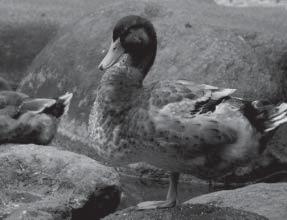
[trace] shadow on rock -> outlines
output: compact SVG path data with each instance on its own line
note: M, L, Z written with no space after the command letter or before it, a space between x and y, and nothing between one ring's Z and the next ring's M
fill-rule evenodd
M25 75L28 67L35 57L55 35L57 31L57 26L47 23L34 23L20 24L1 24L0 29L0 75L11 82L13 88L16 88L18 84L22 79Z

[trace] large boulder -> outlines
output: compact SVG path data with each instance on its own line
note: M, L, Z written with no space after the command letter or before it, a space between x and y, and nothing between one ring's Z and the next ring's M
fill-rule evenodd
M140 211L133 207L120 211L119 211L104 218L104 220L115 220L113 219L122 220L132 220L136 219L147 220L155 220L153 219L162 220L170 219L175 220L187 220L194 219L198 220L217 219L242 220L267 220L267 218L258 215L250 212L243 211L230 208L222 208L206 205L194 204L196 205L183 205L175 207L176 208L150 210Z
M211 204L215 206L224 207L230 207L247 211L254 212L258 214L266 217L271 220L280 220L287 219L287 183L279 183L267 184L262 183L258 184L252 185L234 190L224 191L220 191L200 196L192 199L186 202L186 204Z
M120 201L120 197L119 178L116 172L111 168L106 167L87 157L70 152L58 150L52 147L33 145L0 145L0 152L0 219L9 219L13 220L28 219L32 220L40 219L44 220L53 219L98 219L114 211L117 207Z
M216 3L221 5L235 7L255 7L253 6L257 7L261 6L262 7L287 7L287 3L285 1L275 0L214 0Z
M35 2L34 0L28 0L24 1L18 0L12 1L4 0L0 2L0 75L11 82L14 89L25 75L28 67L36 56L55 35L59 28L63 27L64 25L82 17L84 14L92 12L100 6L98 5L105 5L113 0L86 0L84 5L82 1L60 0L62 1L56 0L51 3L50 1Z
M287 27L286 22L280 22L287 18L286 13L279 12L273 9L267 12L262 9L250 10L237 10L218 6L212 1L194 1L180 0L176 1L168 0L163 3L153 0L136 1L122 0L117 3L107 4L96 11L62 30L53 41L49 43L35 59L30 67L27 75L21 84L20 90L32 96L41 96L54 97L66 91L74 92L74 96L67 120L62 123L58 133L66 137L57 139L57 143L70 149L96 158L96 152L89 145L87 130L87 124L91 107L95 98L95 92L102 74L96 67L104 56L110 43L112 29L118 19L129 14L137 14L149 18L155 25L158 35L158 54L153 68L145 81L183 78L202 83L207 83L219 86L237 88L237 95L250 99L269 99L273 101L287 100L286 85L287 41L285 37ZM79 144L64 144L71 140L86 146L79 148ZM278 19L270 21L269 17Z
M47 43L55 34L57 29L56 25L51 24L43 22L19 23L11 20L6 23L1 20L0 25L0 76L4 78L11 84L13 89L16 89L19 83L25 75L28 67L36 56Z

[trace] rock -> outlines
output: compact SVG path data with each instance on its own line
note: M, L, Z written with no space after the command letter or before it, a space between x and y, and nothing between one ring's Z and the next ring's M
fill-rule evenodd
M53 147L34 145L0 145L0 219L10 219L14 220L27 219L46 219L98 219L114 211L117 207L120 201L119 177L115 171L111 168L106 167L87 157L70 152L58 150Z
M158 35L158 52L155 64L145 82L156 80L185 78L197 82L238 89L237 95L251 99L269 99L273 101L287 99L286 80L287 41L285 37L287 26L283 20L287 18L287 14L272 10L268 16L276 15L277 27L269 23L269 19L260 14L260 10L255 13L223 8L210 1L193 1L181 0L177 1L167 0L163 5L154 0L134 1L122 0L116 4L105 5L76 23L67 27L58 34L35 59L29 69L29 73L21 83L20 90L32 96L41 96L53 97L67 91L75 93L70 109L68 118L59 129L60 134L56 142L60 145L66 146L64 136L85 146L80 149L81 153L97 158L96 153L88 141L87 124L91 107L95 98L95 90L103 73L96 68L106 52L110 42L112 28L118 19L128 14L138 14L149 18L155 25ZM78 147L69 150L80 152Z
M268 143L266 150L266 154L267 156L271 156L280 164L286 164L287 166L287 139L286 135L287 129L287 124L285 124L283 125L277 129L276 133L274 134L272 138Z
M111 0L87 0L84 5L82 1L76 0L72 1L66 0L49 2L50 1L38 3L33 0L21 1L17 0L13 2L8 0L0 1L0 75L12 83L13 89L17 87L19 83L25 75L28 67L36 56L46 45L65 24L73 22L88 13L92 12L100 6L113 1Z
M25 75L28 67L36 56L52 37L55 36L56 30L57 29L56 25L43 22L36 22L16 24L10 21L8 23L2 22L1 18L0 29L0 58L1 56L0 65L0 75L6 79L11 84L13 89L16 89L19 83Z
M258 6L267 7L287 7L287 3L285 1L275 0L213 0L218 4L226 6L241 7L255 7L253 6L260 7Z
M115 220L113 219L122 220L131 220L135 219L148 220L154 220L152 219L163 220L169 219L176 220L186 220L195 219L199 220L214 219L220 219L241 220L245 219L252 220L263 220L267 219L262 216L249 212L228 208L222 208L206 205L194 204L196 205L181 205L174 208L139 211L134 208L130 208L120 211L119 211L104 218L104 220Z
M254 212L258 214L266 217L271 220L280 220L287 219L287 183L277 183L269 184L262 183L258 184L252 185L234 190L225 191L220 191L196 197L186 202L186 204L211 204L215 206L224 207L231 207L237 209Z
M2 77L0 77L0 91L6 91L4 90L8 91L6 90L12 90L12 86L11 83L6 80Z

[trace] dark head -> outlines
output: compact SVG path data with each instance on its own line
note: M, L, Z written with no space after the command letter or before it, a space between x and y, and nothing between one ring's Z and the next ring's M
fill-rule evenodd
M113 31L112 42L109 50L105 57L99 65L99 69L104 70L110 67L119 62L129 62L129 66L130 65L140 70L145 76L153 64L156 55L157 45L157 40L155 30L151 22L146 19L139 16L134 15L130 15L123 18L118 21ZM124 55L128 55L126 59L124 59Z

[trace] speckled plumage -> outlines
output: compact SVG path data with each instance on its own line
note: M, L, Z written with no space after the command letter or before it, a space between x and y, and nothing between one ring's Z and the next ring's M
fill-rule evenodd
M137 54L137 60L133 62L133 54L126 53L129 58L121 58L105 72L101 80L96 99L90 115L89 124L90 137L100 155L106 158L109 162L121 165L134 162L144 161L164 169L174 172L190 173L201 178L214 178L226 175L240 164L249 162L259 155L260 141L267 131L276 128L280 123L284 123L286 118L287 104L283 103L281 106L267 105L259 106L257 102L251 102L232 97L233 89L225 89L203 84L198 84L184 80L155 82L148 85L142 85L147 71L154 61L149 57L154 57L156 49L149 53L146 51L141 54ZM120 20L118 27L124 27L119 40L125 42L126 35L130 39L136 39L130 46L131 48L135 44L143 44L133 48L145 48L147 43L142 43L146 38L149 32L141 39L140 35L148 22L135 16L131 16ZM105 66L110 66L108 57L104 59L100 65L101 70ZM125 27L125 22L135 18L140 24L133 24L136 22L126 22L132 26ZM147 40L147 42L156 42L156 38ZM151 65L146 68L142 68L143 64ZM140 64L138 57L144 59ZM151 31L150 23L148 30Z
M134 68L122 66L116 66L109 69L103 76L95 103L90 116L90 135L100 154L111 162L122 164L140 161L144 161L169 170L190 173L202 177L209 177L221 175L236 163L244 162L258 151L260 133L253 127L240 110L240 105L231 105L232 101L222 99L229 96L234 90L226 90L181 80L156 82L146 86L142 86L143 76ZM208 103L208 100L223 100L215 106L214 111L201 111L205 106L201 106L196 109L198 103Z

